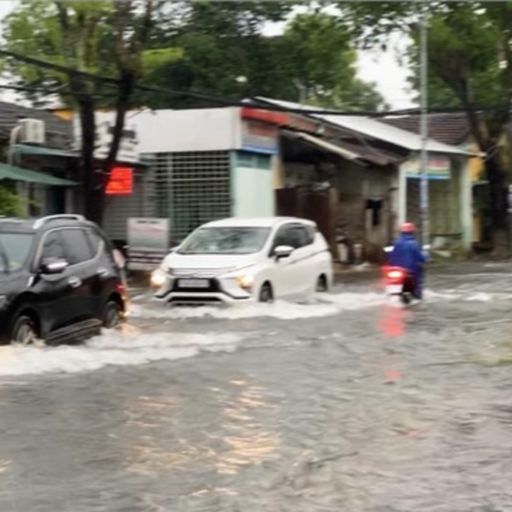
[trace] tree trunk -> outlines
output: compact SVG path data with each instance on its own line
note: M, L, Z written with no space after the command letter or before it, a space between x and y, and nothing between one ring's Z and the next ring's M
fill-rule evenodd
M81 199L80 209L89 220L97 221L97 213L94 208L95 200L95 183L97 175L94 162L95 126L95 107L93 98L88 95L82 95L78 98L81 133L81 152L80 181L83 187L83 193Z
M122 71L120 75L116 105L116 114L115 123L113 129L112 138L108 154L103 164L103 176L108 178L111 169L116 161L124 129L126 114L129 108L131 95L134 89L135 81L135 76L129 71ZM105 185L107 180L103 180Z

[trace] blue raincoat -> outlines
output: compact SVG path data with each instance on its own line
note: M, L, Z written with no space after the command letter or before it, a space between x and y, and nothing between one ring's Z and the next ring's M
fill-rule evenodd
M405 268L412 274L414 282L414 295L418 298L422 298L423 265L425 262L425 258L422 252L420 245L413 234L406 233L402 233L394 244L393 250L390 255L389 260L390 265Z

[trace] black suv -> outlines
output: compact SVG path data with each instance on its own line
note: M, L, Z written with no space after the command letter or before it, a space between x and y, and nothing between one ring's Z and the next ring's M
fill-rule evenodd
M62 214L31 220L0 218L0 341L27 344L43 339L48 344L55 344L66 341L80 341L93 334L97 333L102 325L108 328L116 326L124 317L127 301L121 258L96 224L86 221L82 216Z

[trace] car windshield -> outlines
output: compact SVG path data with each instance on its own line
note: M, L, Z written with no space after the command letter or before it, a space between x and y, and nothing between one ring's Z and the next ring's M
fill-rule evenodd
M250 254L260 251L263 247L267 239L270 232L270 228L250 227L210 227L206 228L201 228L192 233L184 242L181 246L178 252L181 254Z
M4 272L20 270L24 266L30 251L33 238L33 234L17 233L0 233L0 272Z

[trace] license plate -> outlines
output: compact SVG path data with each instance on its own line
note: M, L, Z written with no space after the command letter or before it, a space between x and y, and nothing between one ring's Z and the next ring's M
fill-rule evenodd
M401 294L403 290L403 286L401 285L388 285L387 284L386 289L387 294L392 295L396 295Z
M207 279L180 279L178 282L180 288L209 288L209 280Z

